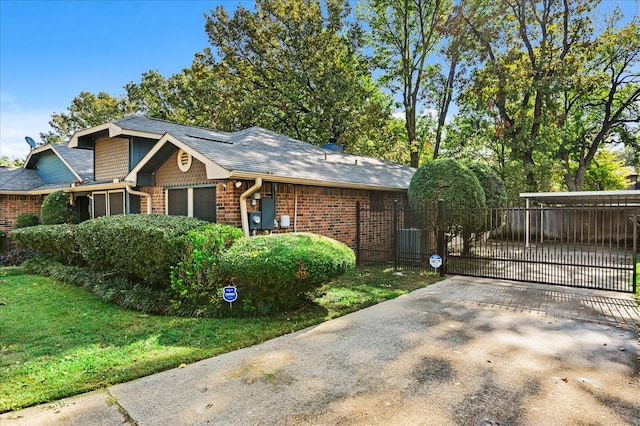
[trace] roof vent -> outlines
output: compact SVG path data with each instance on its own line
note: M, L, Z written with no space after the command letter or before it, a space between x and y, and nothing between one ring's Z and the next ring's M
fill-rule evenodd
M178 152L177 157L177 161L178 167L182 172L186 172L190 169L192 162L192 155L187 152L181 149Z

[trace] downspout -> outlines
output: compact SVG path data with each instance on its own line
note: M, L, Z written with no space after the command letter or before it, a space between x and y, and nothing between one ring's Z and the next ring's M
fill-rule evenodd
M246 202L246 198L259 190L262 186L262 178L256 178L254 185L248 189L248 190L241 194L240 199L240 208L242 225L242 229L245 236L248 237L250 236L249 229L249 224L247 208Z
M151 194L144 192L133 190L132 190L130 186L126 186L126 190L129 194L146 197L147 201L146 205L147 207L147 214L152 214L152 198Z

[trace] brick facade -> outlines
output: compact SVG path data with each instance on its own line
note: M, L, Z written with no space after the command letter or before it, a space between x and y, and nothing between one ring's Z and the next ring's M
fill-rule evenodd
M9 232L15 228L18 215L23 214L32 214L40 216L42 203L45 197L44 195L0 195L0 232L4 232L7 236L7 248L12 248L13 245L8 237Z

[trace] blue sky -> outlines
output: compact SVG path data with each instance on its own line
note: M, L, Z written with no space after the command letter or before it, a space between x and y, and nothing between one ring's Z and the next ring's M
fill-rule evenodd
M124 95L124 85L132 81L139 82L142 73L151 69L168 76L190 66L195 53L210 45L204 28L205 20L204 15L220 4L232 11L239 3L251 8L253 1L167 0L92 1L72 0L62 1L44 0L0 0L0 155L23 159L30 152L24 136L30 136L39 141L39 134L50 130L48 123L52 113L64 111L81 91L96 93L103 91L113 95Z
M25 136L39 140L39 134L50 130L48 123L52 113L64 111L81 91L96 93L103 91L115 96L124 95L124 85L132 81L139 82L142 72L156 70L166 77L190 66L194 54L209 45L204 29L205 15L218 5L222 5L231 12L239 3L251 9L254 0L101 0L0 0L0 156L6 155L10 158L25 158L29 151ZM608 11L618 4L624 6L626 18L639 13L635 0L604 0L603 5Z

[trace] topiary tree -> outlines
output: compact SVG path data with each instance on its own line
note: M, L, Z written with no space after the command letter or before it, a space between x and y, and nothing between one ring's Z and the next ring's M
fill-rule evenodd
M463 239L463 253L468 254L470 250L471 238L473 233L477 232L483 227L486 207L486 201L483 189L478 179L471 170L455 160L440 158L421 165L412 178L408 190L409 205L415 215L422 221L423 227L436 229L436 213L438 200L443 199L447 210L446 214L445 231L449 239L461 235Z
M43 202L41 209L41 220L43 225L51 225L69 223L77 223L77 217L73 210L69 200L69 196L64 194L62 189L47 196Z
M503 208L507 206L508 199L505 185L503 181L491 167L485 163L473 162L465 162L464 165L471 170L478 179L483 189L486 202L486 207L489 209L494 209Z

